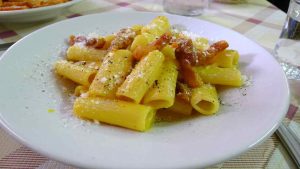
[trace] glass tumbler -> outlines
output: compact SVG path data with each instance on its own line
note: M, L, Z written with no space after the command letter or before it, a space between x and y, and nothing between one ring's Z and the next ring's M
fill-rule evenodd
M291 0L290 2L289 9L287 15L287 17L280 36L274 49L274 52L275 56L278 60L282 67L285 72L288 79L299 80L300 80L300 0Z
M164 0L163 3L164 10L169 13L181 15L192 16L199 15L203 13L204 9L208 7L209 5L209 1L211 0Z

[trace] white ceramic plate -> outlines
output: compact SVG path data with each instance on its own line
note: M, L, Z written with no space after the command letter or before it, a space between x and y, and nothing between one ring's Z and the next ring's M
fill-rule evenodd
M64 9L65 9L83 0L73 0L68 2L55 5L54 5L43 7L28 9L21 10L5 11L0 11L0 22L31 22L44 20L54 18L60 15Z
M289 92L286 78L279 65L271 55L261 47L240 34L225 28L202 20L172 15L167 15L173 25L184 27L191 32L216 40L226 39L232 49L237 49L240 53L240 67L242 72L250 78L251 85L243 88L228 89L221 92L221 98L226 104L222 106L220 112L214 116L202 116L171 123L158 123L150 131L143 133L106 125L100 125L84 122L72 117L71 112L72 105L70 99L66 94L65 89L51 71L53 64L61 55L66 46L66 40L70 34L86 34L93 32L105 35L134 24L145 24L160 14L131 12L123 13L115 12L79 17L54 24L37 31L24 38L14 45L5 53L0 63L0 75L1 81L0 86L0 116L2 126L22 143L51 158L77 166L91 168L184 168L188 167L199 168L215 164L233 157L250 149L268 137L275 131L287 110L289 101ZM48 109L54 109L55 113L48 113Z

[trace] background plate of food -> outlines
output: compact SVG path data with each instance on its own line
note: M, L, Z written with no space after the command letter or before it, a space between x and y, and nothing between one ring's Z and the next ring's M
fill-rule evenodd
M110 12L108 13L85 16L59 22L36 31L17 42L4 53L0 63L0 94L0 119L2 127L13 136L27 146L42 154L59 161L84 168L200 168L222 162L240 154L256 146L270 136L277 128L288 109L289 101L289 92L287 80L279 64L265 49L242 35L224 27L202 20L180 16L157 13L129 12ZM190 102L184 102L185 106L175 110L178 114L166 112L157 113L156 120L150 130L147 119L155 116L156 106L166 105L179 105L173 102L181 92L176 90L174 98L175 84L166 88L160 84L174 76L173 72L177 72L179 76L178 80L193 89ZM225 58L223 66L214 60L211 64L207 57L198 57L198 62L192 63L193 57L185 57L177 64L176 60L181 58L181 53L173 59L172 50L166 51L159 45L169 45L169 49L174 48L176 52L185 53L201 51L199 55L208 56L217 51L226 49L235 50L224 57L239 56L234 62L230 62ZM149 106L146 100L156 95L144 94L160 85L157 91L170 93L159 97L173 97L170 102L155 102ZM191 71L199 69L203 84L189 83L187 77L193 77L193 72L185 74L180 71L195 65ZM125 80L125 76L120 74L124 70L129 74L126 79L125 88L119 87L117 91L109 90L112 95L105 95L106 90L101 90L101 85L107 89ZM97 70L97 64L78 60L82 58L89 60L102 55L108 51ZM142 57L135 57L134 68L123 66L133 55ZM161 66L165 61L178 66L170 72L167 66ZM218 97L212 87L203 90L197 89L202 86L213 86L217 87ZM196 100L203 99L212 98L201 103L191 104ZM217 86L219 82L240 87ZM137 82L137 86L126 87L130 82ZM88 76L88 72L98 72L96 76ZM220 76L224 70L231 72L225 76ZM214 45L225 41L230 45ZM96 85L92 85L88 88L90 82L96 80ZM167 30L165 36L152 36L159 35ZM110 77L102 76L100 70ZM112 75L110 71L121 71ZM190 48L184 44L196 45ZM154 81L158 77L165 77L160 80ZM143 49L148 49L143 57ZM165 71L157 72L158 67ZM169 30L173 36L168 38ZM125 95L128 88L132 91ZM105 96L98 97L103 91ZM154 42L146 43L150 38ZM188 109L194 109L192 115ZM196 40L196 36L204 38ZM142 81L146 76L148 81ZM66 79L74 80L77 84ZM131 42L139 38L138 42ZM216 59L222 58L220 54ZM143 91L144 98L140 96ZM66 78L56 75L61 74ZM134 49L132 56L130 51ZM201 47L196 49L197 44ZM149 90L145 90L146 85Z
M0 22L31 22L44 20L54 18L60 15L62 11L63 10L81 1L82 0L0 0Z

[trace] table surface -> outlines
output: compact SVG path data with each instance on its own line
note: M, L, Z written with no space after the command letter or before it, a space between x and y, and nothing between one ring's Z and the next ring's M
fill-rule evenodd
M212 2L209 9L203 15L195 17L219 24L232 29L240 33L253 40L271 52L274 47L285 19L287 15L266 1L262 0L248 0L248 3L236 4L228 4ZM163 12L162 0L145 0L141 1L135 0L129 0L125 1L117 0L86 0L63 12L61 16L53 20L35 23L18 24L10 23L0 23L0 44L16 41L35 30L58 21L74 17L95 13L101 13L109 11L142 11ZM210 169L221 168L243 168L252 169L261 168L280 169L297 168L281 142L274 133L270 138L260 145L253 149L233 159L217 165L209 167ZM51 168L70 169L74 167L54 161L37 153L10 137L4 130L0 128L0 168L24 168L28 169L35 168ZM292 94L290 107L283 122L300 138L300 112L298 108L300 104L300 83L296 81L290 81L291 93ZM0 55L5 51L0 51Z

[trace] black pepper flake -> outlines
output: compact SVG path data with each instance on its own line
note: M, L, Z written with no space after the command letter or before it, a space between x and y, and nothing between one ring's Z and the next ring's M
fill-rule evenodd
M42 92L45 92L45 90L42 90Z
M105 84L104 87L107 88L109 87L109 84Z
M107 61L111 64L113 64L113 62L109 60Z
M243 96L246 96L247 95L246 91L248 90L246 89L244 89L242 93Z
M219 96L218 100L221 105L225 105L221 98Z
M155 80L154 82L155 86L158 86L158 80Z

